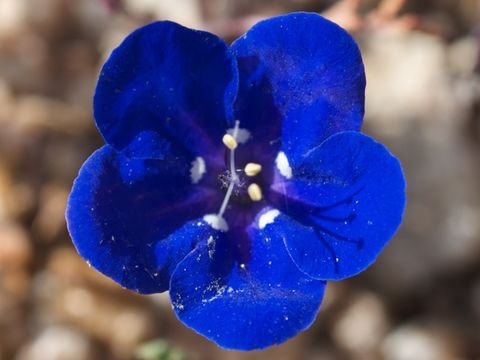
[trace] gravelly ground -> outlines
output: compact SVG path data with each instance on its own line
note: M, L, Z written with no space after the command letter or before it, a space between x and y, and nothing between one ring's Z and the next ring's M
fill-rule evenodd
M182 349L191 359L356 359L431 360L480 358L480 109L479 36L480 6L477 1L391 0L380 2L372 0L317 1L311 0L266 1L178 0L73 1L65 0L0 0L0 359L46 360L131 359L140 345L158 337ZM153 19L172 19L188 26L210 30L232 40L263 17L295 10L321 11L354 33L362 47L367 73L367 108L365 131L381 139L401 158L407 175L409 202L403 227L373 268L353 279L329 285L325 302L313 328L281 346L266 351L245 354L222 351L181 325L173 316L166 295L142 297L123 290L88 267L74 251L65 228L64 213L66 197L80 165L103 142L95 130L91 115L91 97L99 66L112 48L132 29Z

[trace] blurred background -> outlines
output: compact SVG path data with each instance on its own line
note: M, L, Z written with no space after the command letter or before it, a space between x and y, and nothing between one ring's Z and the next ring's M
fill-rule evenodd
M0 0L0 360L47 360L136 359L147 360L214 359L308 359L312 360L361 359L417 360L480 359L480 0L281 0ZM261 19L283 13L302 10L319 12L343 26L357 38L362 48L367 75L367 104L364 131L380 139L401 158L407 175L409 203L402 228L375 265L358 277L329 285L322 310L312 328L287 343L261 352L243 353L223 351L184 327L172 313L167 295L141 296L128 292L88 267L76 253L67 234L64 217L65 201L81 163L103 143L92 122L91 101L98 71L109 52L132 30L155 19L170 19L190 27L209 30L231 41Z

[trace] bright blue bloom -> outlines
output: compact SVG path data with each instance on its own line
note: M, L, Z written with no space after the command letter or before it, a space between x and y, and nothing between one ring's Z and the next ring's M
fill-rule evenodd
M229 47L215 35L188 29L171 22L157 22L136 30L113 52L101 71L94 100L94 113L97 126L107 143L85 162L73 186L67 209L68 228L78 252L95 268L128 289L147 294L169 290L174 310L181 321L224 348L245 350L258 349L283 342L311 325L319 308L327 280L340 280L361 272L373 263L400 224L405 202L405 183L399 162L384 146L359 132L364 112L365 75L360 53L353 39L343 29L315 14L295 13L260 22ZM261 172L244 170L247 163L256 163L262 166Z

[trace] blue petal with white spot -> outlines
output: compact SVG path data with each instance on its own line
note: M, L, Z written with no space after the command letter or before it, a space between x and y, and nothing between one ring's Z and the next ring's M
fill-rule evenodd
M177 267L172 276L170 288L170 295L174 310L181 321L199 333L226 349L248 350L259 349L283 342L307 328L313 322L322 300L326 283L306 276L292 262L284 245L281 235L274 232L266 231L270 225L263 228L258 227L259 219L268 209L263 209L255 221L246 231L250 240L248 253L239 253L235 243L238 239L234 234L217 231L200 241L197 246Z
M302 154L334 133L350 130L360 130L364 111L365 75L360 52L353 38L344 30L334 23L316 14L310 13L294 13L261 21L244 35L233 43L232 50L237 59L240 78L239 93L235 107L242 125L252 130L255 136L274 143L281 140L281 149L287 156L293 165L301 161Z
M292 215L292 219L282 215L272 224L272 229L284 234L286 246L292 258L302 271L315 278L329 280L337 280L352 276L364 270L373 263L400 225L405 205L405 181L399 161L382 145L366 135L355 132L343 132L331 137L306 153L302 163L292 169L292 177L289 181L280 176L272 186L278 197L275 201L284 213Z
M129 159L107 145L96 151L85 163L82 167L72 189L68 202L66 215L69 232L78 251L92 266L125 287L141 293L155 293L167 290L170 278L170 271L193 247L193 237L188 241L182 241L183 233L182 225L199 216L216 204L219 200L212 191L198 186L192 188L189 173L189 164L178 157L169 161ZM159 243L170 249L163 259L156 256L156 248ZM171 235L180 228L178 236Z

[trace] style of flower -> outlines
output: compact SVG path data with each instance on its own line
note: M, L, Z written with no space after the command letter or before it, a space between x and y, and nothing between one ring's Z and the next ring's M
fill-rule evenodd
M94 98L94 115L97 126L107 144L95 152L82 166L69 198L66 217L69 231L78 252L96 269L128 289L145 294L169 291L173 309L183 323L224 348L244 350L259 349L285 341L311 325L319 309L327 280L340 280L357 274L370 266L400 225L405 203L405 182L399 162L384 146L359 132L364 112L365 75L359 49L350 35L338 26L316 14L293 13L260 22L230 46L211 33L192 30L167 21L153 23L134 31L114 50L101 71Z

